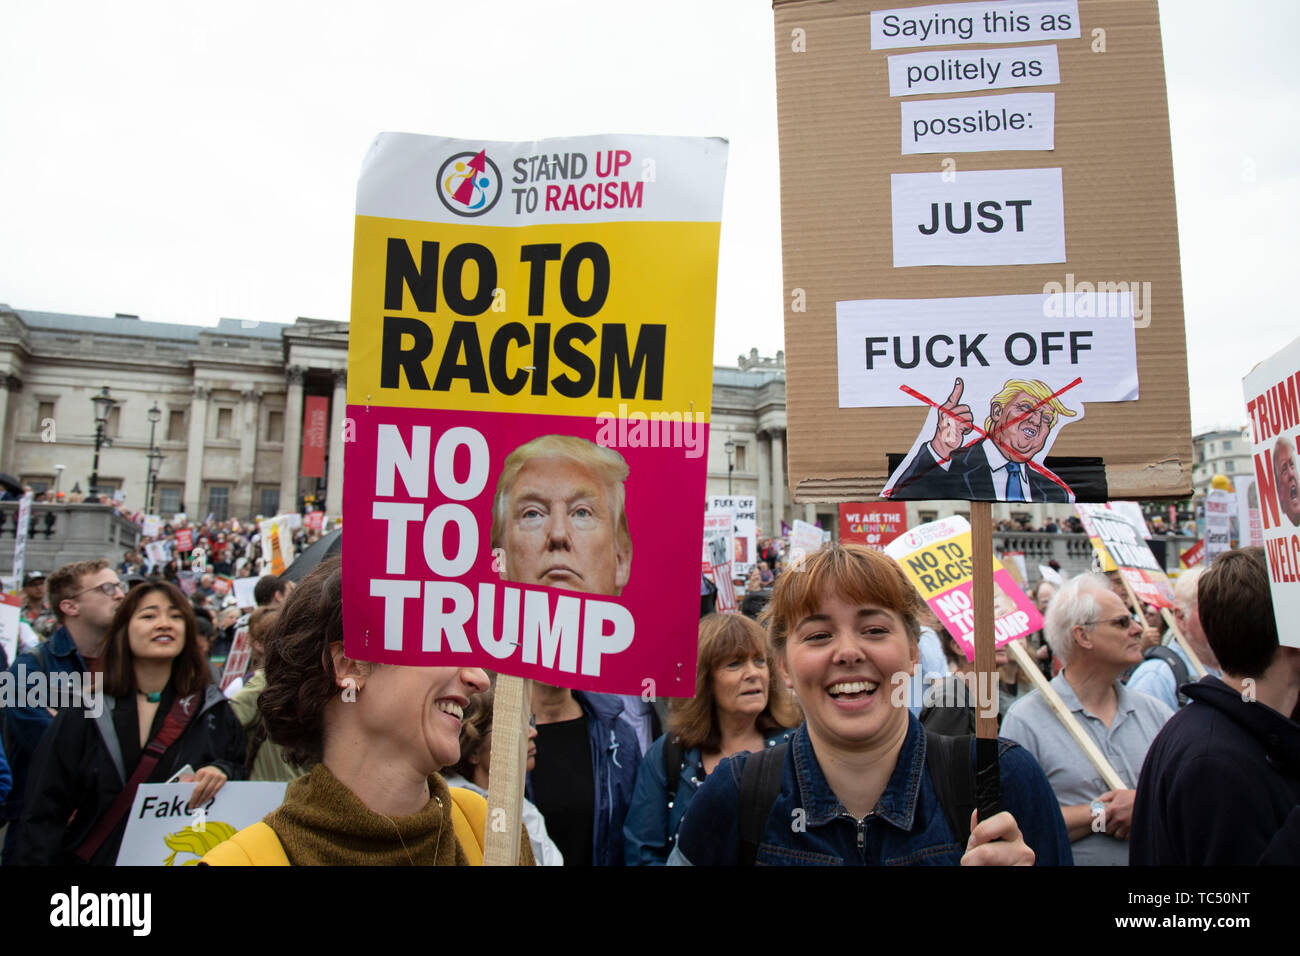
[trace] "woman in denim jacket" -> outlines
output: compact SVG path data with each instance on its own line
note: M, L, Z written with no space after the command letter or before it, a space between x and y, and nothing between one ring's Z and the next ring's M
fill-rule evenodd
M780 790L768 814L753 862L770 865L955 865L1070 864L1069 841L1056 798L1032 755L1007 740L999 744L1003 812L975 825L965 847L959 843L947 821L926 765L926 735L894 689L907 680L917 662L921 599L892 560L881 553L850 545L819 550L800 570L780 577L767 615L777 666L786 685L793 689L806 715L785 753ZM679 865L734 865L742 862L738 816L739 784L746 754L723 761L693 798L668 863Z
M732 754L762 749L789 739L800 714L777 676L776 665L763 628L744 615L707 615L700 623L695 696L674 707L667 733L652 744L640 766L632 802L624 827L626 865L664 865L671 853L681 819L692 797L721 760ZM675 794L668 794L664 749L680 758Z

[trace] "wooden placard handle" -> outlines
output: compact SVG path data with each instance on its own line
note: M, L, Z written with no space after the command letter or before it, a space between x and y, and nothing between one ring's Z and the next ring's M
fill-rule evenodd
M974 612L974 630L975 666L977 674L976 735L977 739L976 764L976 799L981 821L1000 811L1000 774L997 751L998 722L997 675L995 652L994 580L991 503L975 501L971 503L972 577L972 597Z
M1059 695L1039 670L1036 662L1025 646L1023 640L1014 640L1007 645L1021 669L1047 701L1057 717L1075 740L1109 787L1115 790L1130 789L1106 759L1084 727L1080 725Z
M519 863L522 829L521 819L526 770L529 720L531 715L531 680L498 674L495 684L488 796L488 813L485 827L484 866L513 866Z

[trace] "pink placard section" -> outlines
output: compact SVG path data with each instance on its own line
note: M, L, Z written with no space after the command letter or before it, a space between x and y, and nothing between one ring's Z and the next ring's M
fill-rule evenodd
M674 697L694 694L703 518L707 425L685 424L705 431L669 447L631 447L638 433L589 418L349 406L347 416L356 429L346 446L344 514L347 543L343 553L345 653L354 659L415 666L475 666L577 689ZM616 501L616 486L571 460L576 445L579 455L609 464L612 451L626 463L625 508L632 553L624 555L615 514L600 515L603 501ZM501 547L493 553L493 504L507 455L541 436L572 436L592 443L589 447L567 440L533 445L505 492L516 504L503 512ZM582 501L583 492L602 487L610 492L589 509Z
M1036 607L1005 569L998 568L994 573L995 646L999 647L1013 640L1030 634L1042 627L1043 620ZM973 583L969 581L929 598L927 602L964 653L968 660L973 661L975 652L973 642L974 628L971 592Z

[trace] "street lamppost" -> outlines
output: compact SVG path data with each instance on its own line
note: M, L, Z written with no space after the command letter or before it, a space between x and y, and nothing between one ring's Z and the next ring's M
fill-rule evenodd
M165 457L158 448L152 447L147 455L149 463L149 475L147 485L146 514L154 514L153 504L157 481L157 475L160 470L160 466Z
M733 458L736 443L730 437L724 445L728 460L728 496L732 496L732 474L734 469Z
M102 446L111 446L111 441L105 438L104 432L111 410L118 404L110 397L108 385L104 385L100 393L90 397L93 405L96 426L93 464L90 479L89 492L92 498L98 498L98 480L99 454Z
M155 434L156 426L161 418L161 410L155 402L146 414L151 427L150 434L149 451L147 455L148 468L146 487L145 513L152 514L153 488L155 477L155 465L161 462L162 456L155 444Z

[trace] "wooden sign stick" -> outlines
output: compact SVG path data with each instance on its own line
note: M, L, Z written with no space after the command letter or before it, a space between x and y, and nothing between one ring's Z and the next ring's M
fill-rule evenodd
M976 735L976 799L981 821L1000 811L1000 775L997 750L998 722L997 671L995 658L993 554L991 502L972 501L970 516L972 551L972 597L974 612L974 662L977 674Z
M1129 789L1109 763L1086 730L1080 725L1059 695L1039 670L1036 662L1021 640L1015 640L1006 645L1024 674L1028 677L1052 708L1055 714L1111 789Z
M495 684L487 822L485 828L484 866L515 866L519 863L522 832L521 819L527 760L528 728L531 712L531 680L498 674Z

